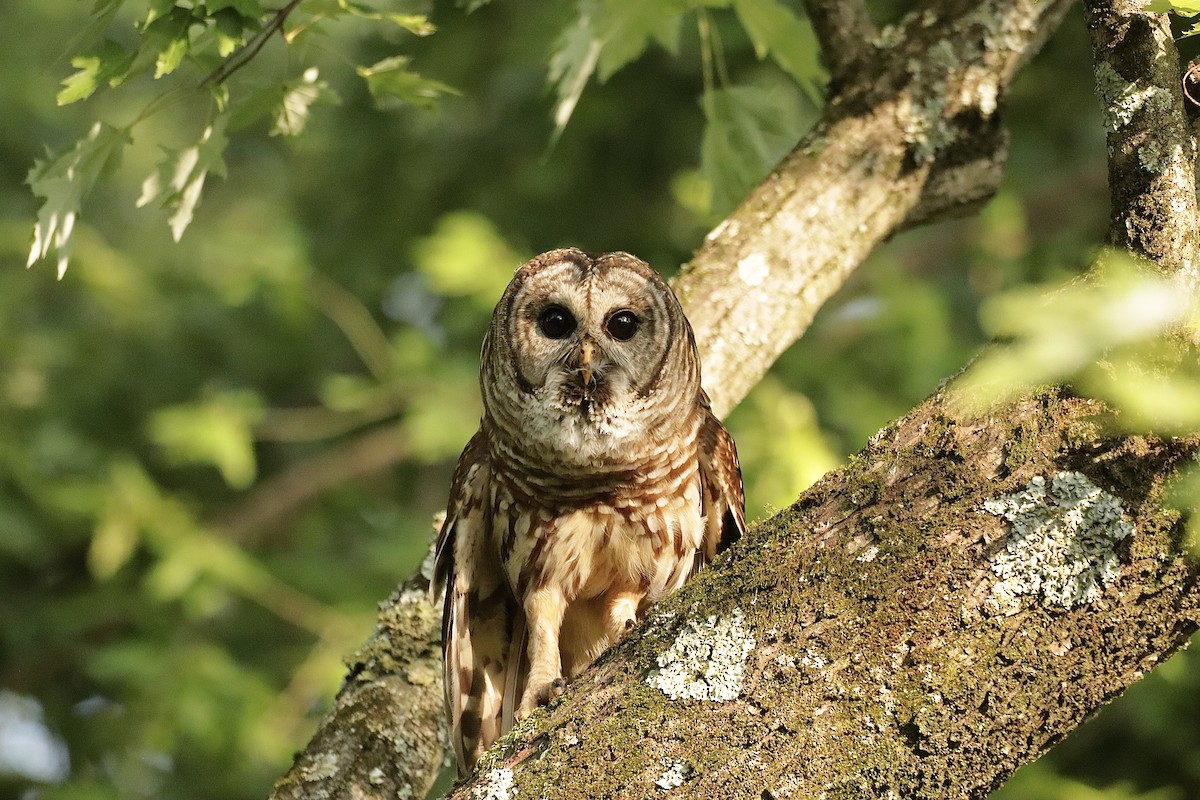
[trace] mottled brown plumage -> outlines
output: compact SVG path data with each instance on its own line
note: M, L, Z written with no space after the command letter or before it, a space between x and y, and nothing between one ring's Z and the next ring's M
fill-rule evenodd
M745 527L741 479L733 440L713 414L700 383L700 364L692 332L671 289L647 264L623 252L592 256L573 248L548 252L520 267L498 304L483 344L480 379L485 409L480 429L460 456L438 545L433 591L444 586L443 648L447 704L460 774L468 773L484 749L514 723L561 691L564 680L574 677L642 618L652 604L668 594L740 536Z

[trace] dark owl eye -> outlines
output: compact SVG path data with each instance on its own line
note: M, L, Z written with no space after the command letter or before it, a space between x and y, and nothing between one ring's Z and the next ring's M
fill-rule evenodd
M632 338L637 332L640 322L639 318L632 312L628 310L621 310L610 316L606 325L607 332L615 339L622 341L626 341Z
M569 311L558 305L551 305L541 312L538 318L538 325L542 333L550 339L562 339L576 329L576 321Z

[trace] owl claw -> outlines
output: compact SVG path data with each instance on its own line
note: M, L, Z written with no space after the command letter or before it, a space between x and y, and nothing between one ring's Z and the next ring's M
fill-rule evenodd
M562 695L565 690L566 682L563 678L559 677L537 688L529 687L516 713L516 718L522 721L540 707L547 705Z

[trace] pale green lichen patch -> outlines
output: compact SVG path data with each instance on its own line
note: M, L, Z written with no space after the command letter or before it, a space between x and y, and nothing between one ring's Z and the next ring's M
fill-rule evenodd
M666 769L662 775L654 781L655 786L664 791L668 791L679 787L693 775L694 771L691 765L683 761L671 763L664 762Z
M1022 491L985 501L984 507L988 512L1006 518L1011 524L1011 531L1004 550L993 559L992 570L1000 579L992 588L989 604L1006 614L1019 610L1022 596L1039 596L1044 606L1069 608L1096 600L1103 587L1119 576L1120 568L1116 545L1135 532L1134 526L1125 516L1121 500L1098 487L1080 472L1058 472L1049 484L1040 476L1033 478Z
M1097 91L1103 104L1103 109L1106 125L1110 131L1116 131L1130 123L1135 115L1144 108L1154 111L1163 111L1169 109L1172 101L1168 91L1153 85L1143 86L1138 82L1131 83L1122 78L1110 64L1103 62L1095 69Z
M511 800L517 794L513 784L513 773L511 769L499 768L490 771L482 777L480 781L472 788L470 795L471 800Z
M741 692L745 674L745 662L757 643L745 626L743 612L735 607L730 617L711 616L701 622L689 621L667 651L657 656L658 669L652 671L645 681L673 700L690 699L723 702L735 699Z

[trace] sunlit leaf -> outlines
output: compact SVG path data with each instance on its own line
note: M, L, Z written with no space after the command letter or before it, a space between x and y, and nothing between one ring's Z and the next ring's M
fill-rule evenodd
M642 55L651 41L657 41L670 51L677 49L681 17L685 8L674 4L648 3L641 0L581 0L574 20L561 34L550 59L549 82L554 86L557 97L553 117L557 132L561 133L569 120L590 77L594 74L603 82L624 66Z
M670 50L676 47L679 35L682 9L664 3L641 0L605 0L600 34L603 44L596 68L597 76L602 83L623 67L641 56L652 41L664 42Z
M703 104L707 123L701 145L701 170L712 184L713 212L720 214L727 213L795 146L802 132L804 118L797 94L784 86L740 86L716 90L705 95Z
M125 509L111 509L100 522L93 535L88 551L87 559L89 568L95 577L102 580L112 577L134 555L139 539L139 528L136 519L132 518Z
M157 201L161 206L174 211L169 221L174 239L178 241L192 220L195 209L199 202L205 181L210 171L222 177L226 174L223 153L227 143L225 131L229 116L221 114L207 127L196 145L182 150L164 149L166 155L155 170L143 183L141 195L136 203L138 207Z
M223 58L229 55L246 42L248 38L247 33L258 30L261 26L249 24L247 19L230 10L226 10L212 16L213 22L213 31L216 38L218 55Z
M202 401L165 408L155 412L150 423L150 435L171 461L180 464L198 463L214 465L232 488L244 488L254 481L256 470L252 431L253 425L261 414L261 407L254 395L243 393L231 394L227 393Z
M456 456L478 426L482 408L478 393L478 374L473 364L444 364L436 372L436 378L422 383L414 388L404 418L405 429L408 434L414 457L424 461L438 461Z
M1191 16L1200 14L1200 0L1149 0L1143 7L1144 11L1155 13L1165 13L1169 12L1185 16Z
M758 518L774 509L786 507L805 489L842 462L819 425L814 407L806 396L788 390L779 380L769 377L758 384L739 408L731 415L728 424L743 454L742 467L747 480L745 493L750 503L747 509L749 518Z
M89 98L102 84L116 85L126 78L134 61L135 54L110 39L105 39L98 51L72 58L70 64L78 70L62 81L63 87L56 98L58 105L65 105Z
M1197 387L1186 371L1170 376L1155 373L1152 362L1161 334L1189 320L1189 296L1172 282L1115 250L1107 255L1087 279L1059 287L1024 287L993 297L981 308L981 320L986 332L1002 342L986 351L956 384L956 394L969 408L1003 402L1040 385L1082 380L1091 392L1127 411L1127 421L1163 425L1169 417L1185 427L1196 414ZM1096 366L1101 357L1108 363Z
M190 43L185 33L184 35L171 40L167 45L157 56L154 77L158 79L175 71L182 62L189 49Z
M418 36L426 36L435 32L436 28L428 19L426 15L420 14L411 14L380 11L368 5L352 0L337 0L339 8L355 16L366 19L390 22Z
M332 374L325 377L318 391L322 404L332 410L344 412L360 411L378 404L381 391L380 384L368 376L356 374Z
M356 71L367 83L372 95L377 100L390 97L407 104L429 108L435 106L442 95L459 93L455 89L438 81L424 78L407 67L411 59L406 56L394 56L385 59L369 67L358 67Z
M473 298L482 309L490 309L502 293L514 271L527 257L511 248L490 220L474 212L455 212L442 217L431 235L417 243L414 249L414 257L418 269L429 278L430 288L442 295Z
M86 136L72 145L35 162L26 180L35 194L45 200L39 212L27 266L31 266L54 251L57 257L57 270L60 278L64 275L70 258L75 228L83 199L97 180L115 168L123 148L129 141L127 130L97 122Z
M307 124L312 106L319 103L330 104L336 102L337 97L326 81L319 79L318 68L314 66L306 70L300 79L285 83L283 87L283 95L278 105L274 123L270 131L271 135L295 136L302 133Z
M147 27L156 20L166 15L174 10L176 6L176 0L149 0L147 15L143 22L143 28Z

